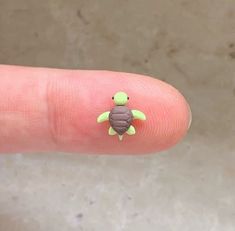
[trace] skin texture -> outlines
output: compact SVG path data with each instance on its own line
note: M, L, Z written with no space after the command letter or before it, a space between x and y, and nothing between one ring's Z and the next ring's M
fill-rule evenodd
M57 151L104 154L141 154L150 153L166 149L177 143L186 134L191 119L189 107L183 96L173 87L161 81L144 76L133 74L103 71L83 71L7 66L1 65L0 70L0 153ZM112 95L119 91L127 92L130 99L127 106L132 109L137 109L145 113L147 121L134 120L133 125L138 132L133 136L125 136L122 142L108 135L109 123L97 123L97 116L106 111L110 111L113 106Z

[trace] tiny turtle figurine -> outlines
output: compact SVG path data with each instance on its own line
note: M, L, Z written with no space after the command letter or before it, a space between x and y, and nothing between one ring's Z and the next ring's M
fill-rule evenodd
M109 121L111 126L110 127L108 131L109 135L114 135L118 134L120 142L122 140L124 132L125 133L129 135L133 135L136 133L135 129L133 125L131 125L133 119L147 120L146 119L146 117L144 113L138 110L131 110L126 106L125 106L129 99L128 95L126 93L122 92L118 92L111 98L113 99L116 106L110 111L107 111L98 116L97 121L99 123L110 120Z

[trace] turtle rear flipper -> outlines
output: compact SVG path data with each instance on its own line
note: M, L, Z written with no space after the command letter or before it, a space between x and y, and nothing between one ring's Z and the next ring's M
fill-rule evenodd
M136 132L134 126L131 125L128 129L126 133L129 135L134 135Z
M112 135L116 135L118 133L111 127L110 127L108 132L110 136L111 135L112 137Z

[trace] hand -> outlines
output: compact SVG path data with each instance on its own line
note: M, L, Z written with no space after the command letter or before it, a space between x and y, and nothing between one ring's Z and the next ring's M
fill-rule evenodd
M0 152L4 153L46 151L50 151L89 153L126 154L141 154L159 151L166 149L177 143L186 133L190 125L191 117L189 106L181 94L171 86L159 80L135 74L101 71L82 71L10 66L0 65ZM103 112L111 109L114 105L112 99L113 94L119 91L125 91L130 97L128 105L131 109L137 109L145 113L147 121L135 121L136 134L132 136L124 135L122 142L116 137L108 135L109 123L105 122L101 124L97 124L97 116Z

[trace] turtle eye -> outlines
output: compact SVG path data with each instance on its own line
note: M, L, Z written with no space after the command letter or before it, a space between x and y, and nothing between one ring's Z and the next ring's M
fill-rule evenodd
M129 100L129 97L127 97L127 100Z
M114 100L114 96L113 95L112 100Z

